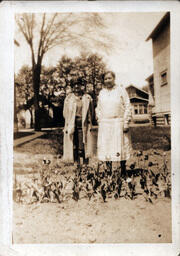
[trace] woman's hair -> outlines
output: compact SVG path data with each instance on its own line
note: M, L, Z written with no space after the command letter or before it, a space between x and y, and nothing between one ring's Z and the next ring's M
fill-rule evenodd
M67 88L72 89L71 85L69 84L68 84L65 89L67 90Z
M102 75L102 79L104 82L104 79L107 74L111 74L114 79L116 78L114 77L116 77L114 72L112 71L108 71L104 72L104 74Z

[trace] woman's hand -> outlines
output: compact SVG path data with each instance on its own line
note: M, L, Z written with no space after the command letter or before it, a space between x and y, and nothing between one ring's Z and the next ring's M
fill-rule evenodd
M74 132L74 128L72 127L65 127L63 130L64 134L72 135Z
M68 131L67 127L64 127L63 132L64 134L68 134Z
M124 124L123 131L125 133L127 133L129 130L129 128L128 124Z
M68 134L71 135L74 133L74 128L73 127L69 127L67 131Z

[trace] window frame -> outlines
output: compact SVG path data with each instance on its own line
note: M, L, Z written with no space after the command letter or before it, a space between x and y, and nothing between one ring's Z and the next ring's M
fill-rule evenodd
M160 71L160 85L163 86L168 84L167 75L168 75L167 70L166 68L165 71L164 69L161 73ZM163 81L163 77L162 79L163 75L167 76L166 77L166 80L165 78L166 81Z
M134 115L138 115L139 113L139 109L138 104L134 104L134 111ZM137 111L137 113L135 113L136 109Z
M139 103L139 115L143 115L144 113L144 104L143 103Z
M147 104L144 104L144 114L148 114L148 108Z

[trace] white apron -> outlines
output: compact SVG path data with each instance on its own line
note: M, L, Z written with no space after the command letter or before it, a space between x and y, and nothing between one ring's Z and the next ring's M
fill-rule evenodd
M117 86L113 90L109 91L105 89L102 90L99 96L98 101L96 112L98 119L98 141L97 143L98 159L102 161L118 161L127 160L130 156L132 152L132 149L130 132L126 133L123 132L124 124L129 122L131 114L130 108L130 104L128 96L126 93L124 88Z
M130 157L131 145L129 135L129 133L123 133L123 125L124 123L122 118L114 118L110 119L103 119L99 122L98 133L98 159L102 161L119 161L126 160Z

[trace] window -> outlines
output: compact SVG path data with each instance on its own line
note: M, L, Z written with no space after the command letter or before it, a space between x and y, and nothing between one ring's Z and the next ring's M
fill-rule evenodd
M144 114L147 114L147 105L145 103L144 108Z
M134 105L134 114L138 114L138 105Z
M160 73L161 82L161 86L168 84L167 83L167 70L164 71Z
M139 104L135 104L134 107L134 112L135 116L137 114L147 114L148 112L147 104L141 104L143 103Z
M139 104L139 114L143 114L144 112L144 108L143 104Z

